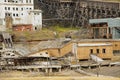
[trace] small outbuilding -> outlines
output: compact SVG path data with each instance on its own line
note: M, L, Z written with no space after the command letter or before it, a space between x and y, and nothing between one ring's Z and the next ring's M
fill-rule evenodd
M120 37L120 18L106 18L102 19L90 19L89 21L91 29L91 37L95 39L102 39L100 38L107 39L119 39Z

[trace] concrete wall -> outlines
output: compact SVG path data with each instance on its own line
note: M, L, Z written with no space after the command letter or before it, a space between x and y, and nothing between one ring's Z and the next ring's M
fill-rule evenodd
M12 1L13 2L8 2L8 0L6 0L6 2L3 1L5 0L1 0L0 3L1 4L0 7L0 19L2 19L3 21L3 23L1 24L5 25L5 21L4 21L5 17L7 16L11 16L13 20L13 24L34 24L32 25L36 27L37 25L37 28L41 28L42 26L42 14L40 11L38 15L33 14L32 16L30 13L30 11L34 11L34 1L32 0L15 0L14 2ZM29 17L30 16L32 17Z
M30 11L29 19L30 18L29 20L32 20L30 21L33 25L33 30L38 30L42 28L42 11L40 10L32 10L34 11Z

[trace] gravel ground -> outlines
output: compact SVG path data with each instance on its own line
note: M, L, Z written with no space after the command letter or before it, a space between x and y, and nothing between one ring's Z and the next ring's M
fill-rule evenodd
M104 67L93 69L85 69L85 71L96 74L98 74L106 76L119 77L120 79L120 66L115 66L113 67Z

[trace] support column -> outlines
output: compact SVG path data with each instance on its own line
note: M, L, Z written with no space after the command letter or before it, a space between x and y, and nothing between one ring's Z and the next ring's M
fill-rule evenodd
M30 70L29 68L29 72L32 72L31 68Z
M91 69L91 66L89 64L88 68Z
M109 27L107 27L107 39L109 39Z
M50 67L49 72L52 73L52 68L51 69Z
M100 68L101 66L102 65L97 66Z
M46 67L45 72L46 73L48 73L48 69Z
M60 73L62 71L60 67L59 70Z

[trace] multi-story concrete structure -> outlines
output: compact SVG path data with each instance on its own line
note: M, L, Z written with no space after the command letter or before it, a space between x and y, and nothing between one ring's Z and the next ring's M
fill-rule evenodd
M32 24L34 26L33 29L37 29L42 27L42 18L41 11L39 10L34 10L34 1L32 0L0 0L0 17L2 24L2 25L6 26L6 17L12 17L12 23L13 25L20 24Z

